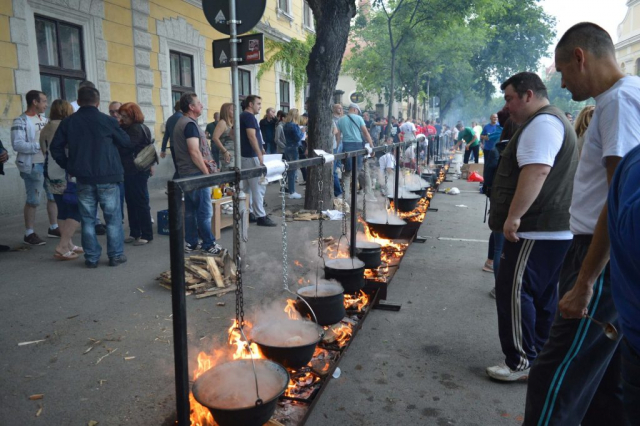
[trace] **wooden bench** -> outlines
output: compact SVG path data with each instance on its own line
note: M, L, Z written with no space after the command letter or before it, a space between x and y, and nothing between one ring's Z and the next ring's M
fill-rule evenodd
M233 225L233 215L222 214L222 204L232 203L233 197L229 196L225 196L219 199L212 199L213 213L211 224L211 229L217 241L220 238L221 230L222 229L229 227ZM249 198L247 195L246 202L246 209L249 209Z

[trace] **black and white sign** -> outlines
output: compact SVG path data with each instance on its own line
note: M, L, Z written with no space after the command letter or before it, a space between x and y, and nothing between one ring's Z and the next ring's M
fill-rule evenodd
M236 0L236 20L242 21L237 26L237 34L242 34L248 32L255 27L262 17L266 8L267 0ZM230 35L230 29L227 21L229 18L229 0L202 0L202 5L205 16L207 20L212 26L215 29L223 34Z
M237 65L250 65L264 62L264 35L260 33L237 37L240 41L237 51L240 60ZM228 39L213 40L213 62L214 68L231 67L230 43Z

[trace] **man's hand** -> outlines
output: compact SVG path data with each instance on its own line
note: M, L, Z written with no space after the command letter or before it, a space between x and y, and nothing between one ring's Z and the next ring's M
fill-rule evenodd
M166 156L166 152L162 151L160 154L160 157L164 159Z
M578 319L584 317L588 312L587 307L593 294L591 286L582 283L582 281L579 276L573 288L563 296L559 303L559 308L561 316L568 319Z
M470 146L469 145L465 145L465 149L467 152L470 148Z
M9 158L8 151L4 150L0 153L0 163L4 163L8 161Z
M503 228L503 232L505 237L508 241L516 243L519 239L516 234L519 227L521 223L521 218L516 218L512 216L508 216L504 224Z
M152 166L150 169L150 175L151 177L154 176L155 172L155 166Z

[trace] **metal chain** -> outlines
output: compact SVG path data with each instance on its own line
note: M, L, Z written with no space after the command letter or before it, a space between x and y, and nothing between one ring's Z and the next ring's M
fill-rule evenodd
M239 198L240 188L240 173L239 169L235 169L236 173L236 185L233 199L234 213L234 232L236 256L236 268L237 272L236 281L236 324L241 330L244 324L243 296L242 279L242 272L240 250L240 241L241 237L240 232L240 202Z
M346 236L347 232L346 204L346 198L344 182L345 172L345 167L343 162L341 165L341 179L340 183L342 191L342 236ZM343 161L349 161L348 158ZM351 177L353 180L353 172Z
M283 160L285 167L282 176L280 188L282 216L282 248L283 270L283 286L286 291L289 291L288 282L288 244L287 231L286 212L285 189L288 183L288 172L289 166L287 162Z

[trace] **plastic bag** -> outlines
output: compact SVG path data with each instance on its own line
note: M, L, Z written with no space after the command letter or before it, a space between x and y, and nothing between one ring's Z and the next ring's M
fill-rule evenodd
M474 171L474 172L470 174L467 180L469 182L484 182L484 178L478 173Z

